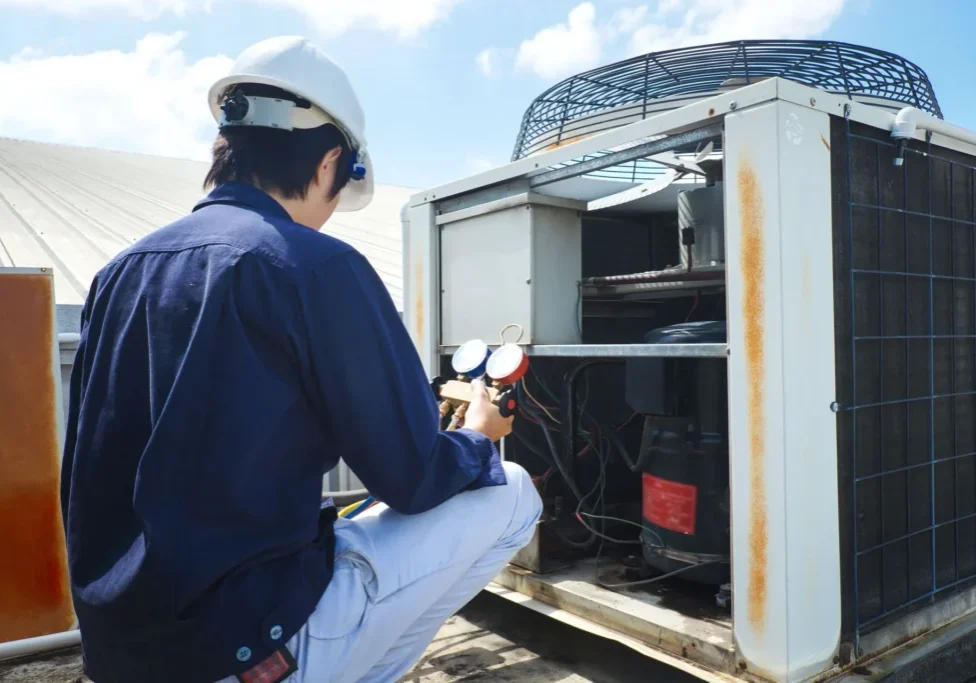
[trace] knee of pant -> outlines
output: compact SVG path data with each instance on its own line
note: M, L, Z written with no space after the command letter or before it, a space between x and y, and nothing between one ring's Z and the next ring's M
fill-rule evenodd
M529 473L521 466L515 463L506 461L503 465L507 481L507 487L515 494L514 500L516 508L513 514L513 528L526 527L534 527L542 512L542 501Z

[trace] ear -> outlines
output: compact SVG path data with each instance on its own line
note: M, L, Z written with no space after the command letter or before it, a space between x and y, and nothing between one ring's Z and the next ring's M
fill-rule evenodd
M331 188L338 170L338 162L341 155L341 147L334 147L327 152L323 157L319 165L316 179L319 185L323 187Z
M331 149L324 155L320 165L322 171L328 171L333 178L336 172L336 167L342 152L341 147L335 147Z
M327 152L323 158L323 164L333 164L337 163L342 151L340 147L334 147Z

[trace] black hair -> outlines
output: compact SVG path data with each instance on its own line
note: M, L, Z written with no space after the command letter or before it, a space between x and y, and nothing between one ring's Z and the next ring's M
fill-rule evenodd
M331 196L337 195L349 182L355 154L344 134L334 125L330 123L314 128L288 131L264 127L228 126L221 129L212 149L212 163L203 184L205 189L228 182L247 182L290 199L304 199L324 156L337 146L341 150ZM280 98L295 102L298 107L310 107L310 102L278 88L253 84L243 84L235 87L237 91L245 95Z

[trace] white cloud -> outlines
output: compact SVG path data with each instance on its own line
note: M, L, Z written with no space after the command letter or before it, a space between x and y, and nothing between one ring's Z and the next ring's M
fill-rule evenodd
M0 98L0 129L4 136L191 158L206 158L216 130L206 103L206 93L212 82L227 72L231 64L229 56L214 56L194 61L188 60L180 48L183 33L169 34L148 34L130 51L110 50L80 55L46 56L28 48L7 61L0 61L0 92L16 95Z
M844 10L845 0L777 0L659 0L653 6L637 4L619 9L607 18L599 20L594 2L583 2L571 11L567 21L543 29L520 45L516 62L517 67L549 80L565 77L619 58L674 48L733 40L766 38L799 39L814 37L824 32Z
M603 40L596 24L596 9L592 2L585 2L574 8L569 14L568 21L541 30L532 38L523 42L519 48L516 63L517 68L531 71L543 78L554 79L587 69L595 65L601 57Z
M210 3L197 0L0 0L0 5L17 6L75 16L96 13L123 13L142 20L151 20L168 13L182 16L190 9L197 6L208 7Z
M630 8L623 8L619 10L611 17L610 24L610 28L613 33L631 33L643 24L648 13L648 8L645 6ZM668 0L662 0L661 4Z
M841 13L846 0L822 0L816 3L805 0L780 0L776 3L765 0L691 0L683 5L684 11L678 26L670 22L659 21L643 25L632 34L629 47L633 55L687 46L743 39L800 39L813 37L825 31ZM673 2L667 7L669 15L674 15L678 6Z
M292 9L305 17L320 35L335 36L355 27L369 27L394 32L401 38L410 39L444 17L462 0L246 0L253 3ZM241 0L0 0L0 6L16 6L75 16L90 14L124 14L142 20L151 20L166 14L183 16L192 12L207 11L217 4L241 3Z
M679 10L686 0L659 0L656 7L656 14L659 18L673 13Z
M306 16L320 32L326 35L338 35L353 27L372 27L397 33L402 38L407 39L415 37L425 29L448 15L453 8L464 0L256 0L263 4L288 6Z
M501 74L502 64L501 51L495 48L487 48L478 53L475 59L477 66L484 76L488 78L496 78Z

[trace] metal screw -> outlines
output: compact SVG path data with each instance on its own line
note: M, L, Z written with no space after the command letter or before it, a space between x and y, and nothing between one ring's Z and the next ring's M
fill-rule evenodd
M531 278L527 279L526 280L526 284L529 285L531 284Z
M816 104L816 99L813 97L811 97L810 100L810 104L811 106L815 106Z
M840 410L840 406L838 402L832 402L830 405L830 410L835 413L838 413Z
M737 107L737 102L734 100L730 102L729 106L730 110L735 110Z

